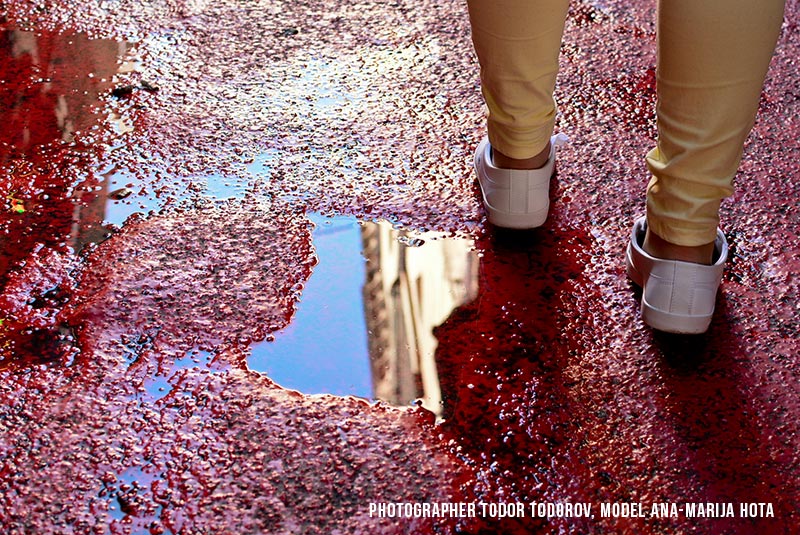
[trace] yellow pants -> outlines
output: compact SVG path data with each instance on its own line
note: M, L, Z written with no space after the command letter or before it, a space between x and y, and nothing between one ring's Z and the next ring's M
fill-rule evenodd
M784 0L660 0L658 15L657 121L658 144L646 157L652 175L647 191L647 212L650 229L669 242L689 247L714 242L720 201L733 193L732 181L741 160L743 144L752 127L759 102L761 89L783 20ZM489 111L488 128L490 142L495 149L513 158L530 158L544 149L554 128L556 109L553 95L558 69L558 57L569 0L468 0L473 42L481 67L482 91Z

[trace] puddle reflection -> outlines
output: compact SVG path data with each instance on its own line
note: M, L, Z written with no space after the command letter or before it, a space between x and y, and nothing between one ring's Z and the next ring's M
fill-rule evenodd
M104 221L105 204L109 194L109 182L91 169L94 146L106 120L111 124L119 119L103 109L104 97L110 93L116 75L131 67L122 61L130 47L129 43L106 39L91 39L85 34L67 34L15 30L0 30L0 125L0 169L7 178L0 186L0 193L12 204L3 213L0 222L9 235L27 236L57 247L67 246L78 252L88 243L97 243L108 237L110 229ZM0 239L0 272L23 259L34 245L22 238L13 243Z
M442 411L442 394L435 357L437 344L433 331L459 306L475 298L478 291L478 259L471 240L451 238L427 239L427 235L410 236L384 223L369 223L364 225L362 232L367 269L364 291L364 307L369 333L369 351L375 397L397 405L403 405L414 399L421 399L424 406L441 417Z
M304 288L293 322L271 341L255 345L249 364L285 386L310 394L327 393L377 399L403 406L419 399L427 409L441 415L442 396L435 357L437 342L432 332L454 309L477 295L477 260L471 241L426 234L411 234L394 229L389 223L360 223L352 218L311 216L317 225L314 242L320 262ZM129 43L105 39L92 39L86 35L0 29L0 78L3 88L0 98L0 119L4 127L0 133L0 167L10 175L2 195L8 200L0 225L17 240L0 240L0 285L9 269L26 261L39 242L58 251L79 253L88 245L104 241L133 214L160 209L165 202L129 171L110 165L99 167L92 145L105 136L105 123L122 136L132 128L103 106L108 98L126 98L131 89L115 82L117 75L135 71ZM237 198L244 195L236 183L221 176L194 177L192 193L216 199ZM170 390L169 376L158 376L148 382L148 392L156 400ZM65 147L79 156L66 158ZM256 164L268 169L269 158Z
M442 415L442 396L435 357L437 345L433 332L456 308L477 296L478 259L471 240L442 237L434 233L414 234L394 229L388 222L359 223L348 217L327 218L311 216L316 225L313 238L319 262L304 289L293 322L270 341L256 344L248 363L251 368L263 372L283 386L311 394L357 395L403 406L417 400L437 415Z
M12 149L4 156L29 154L38 147L57 140L72 142L77 131L85 133L94 130L102 116L96 106L111 89L114 76L123 70L122 59L130 47L129 43L106 39L91 39L85 34L65 34L12 30L0 31L0 55L3 59L3 81L2 108L4 129L0 139Z
M327 393L338 395L354 395L367 398L372 397L369 370L366 333L361 293L365 273L364 260L361 254L360 226L353 218L336 218L330 219L311 215L316 227L313 233L313 242L319 262L303 288L296 312L290 324L275 334L275 340L256 344L248 361L249 368L263 372L283 386L301 391L308 394Z

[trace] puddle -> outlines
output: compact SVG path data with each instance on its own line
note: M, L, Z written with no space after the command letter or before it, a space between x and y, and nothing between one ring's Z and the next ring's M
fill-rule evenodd
M157 401L168 395L174 389L174 376L182 370L200 367L207 369L212 373L217 372L211 364L214 358L213 354L209 352L196 349L184 355L184 358L177 359L168 366L166 370L162 370L152 376L144 378L144 390L148 394L152 401Z
M437 341L433 331L454 309L477 295L477 259L470 240L447 238L432 233L412 234L394 228L388 223L361 223L351 217L326 217L310 215L316 225L313 240L319 262L304 288L293 321L270 341L254 345L248 364L282 385L309 394L351 395L405 406L419 399L427 409L441 415L441 393L435 356ZM159 191L160 179L90 158L78 165L71 161L45 167L34 155L62 143L75 143L84 150L106 134L112 154L121 138L136 128L105 104L114 101L124 109L129 93L143 88L118 83L119 76L137 70L137 60L130 55L130 44L106 39L90 39L86 36L11 31L0 32L1 51L8 59L0 71L8 94L23 106L27 121L11 121L0 137L12 150L12 178L21 184L29 182L29 170L37 173L27 190L10 189L11 209L25 210L24 217L7 226L25 228L35 237L37 228L47 229L53 243L65 242L76 253L87 245L105 240L135 214L147 215L171 204L203 198L219 201L244 197L243 185L235 179L216 174L186 178L184 190ZM306 113L311 116L336 107L342 114L354 105L346 82L319 85ZM171 369L144 380L147 396L156 401L173 391L172 378L179 368L195 365L188 359L180 359ZM266 150L246 168L253 177L271 176L275 162L275 151ZM332 78L329 64L310 60L308 74L299 82L305 91L314 77ZM348 158L362 158L355 149L336 154L336 173L353 174ZM26 246L20 246L8 260L9 266L26 257ZM77 134L96 130L101 134L84 138ZM42 183L53 189L39 196Z
M441 414L441 393L435 357L437 342L432 330L444 321L454 309L477 295L477 257L471 240L441 237L435 233L412 234L393 228L389 222L359 222L349 217L327 218L312 214L315 226L313 241L319 261L306 285L291 324L269 341L254 345L248 363L250 368L263 372L282 386L310 394L352 395L402 406L420 400L423 406L437 414Z
M108 183L104 188L103 202L104 206L102 217L104 225L113 225L120 228L134 214L144 216L162 209L168 204L182 203L200 197L219 201L242 198L245 193L245 188L231 179L218 175L195 177L190 180L191 186L191 191L185 191L180 194L166 197L151 189L139 179L122 170L112 169L103 173Z
M135 127L130 124L125 109L139 105L135 99L128 100L131 92L141 92L145 89L128 85L127 77L140 67L131 52L132 44L124 41L89 38L86 34L0 29L0 136L0 146L4 147L0 159L0 197L6 200L6 208L0 215L0 222L12 234L23 228L33 235L38 231L47 235L47 242L66 245L76 252L106 239L133 214L146 215L167 205L202 196L221 200L242 197L244 193L242 184L219 173L186 178L181 189L165 191L159 177L137 176L138 170L122 168L111 162L115 151L125 148ZM9 264L22 257L25 247L17 247L15 251L8 252Z
M107 502L107 514L112 523L118 525L127 525L129 533L136 535L143 535L154 532L151 528L158 525L158 533L165 535L173 533L159 524L156 520L160 518L163 512L163 506L153 501L153 491L165 484L160 475L151 473L154 469L150 466L141 467L133 465L117 475L109 471L101 476L102 486L97 498Z
M9 209L0 214L0 224L9 235L23 235L12 249L0 243L3 260L0 270L19 261L34 245L33 240L61 250L67 247L77 252L89 243L97 243L107 238L112 230L104 220L104 201L109 194L109 182L94 170L101 150L100 140L114 137L115 117L107 105L118 75L130 66L123 61L131 45L123 41L89 38L86 34L0 29L0 116L0 145L3 149L0 159L0 196L10 199Z
M525 236L482 233L480 270L471 242L402 232L385 223L358 223L381 219L470 233L481 224L469 148L482 126L475 60L469 48L467 14L458 3L438 3L416 11L400 4L320 4L320 10L285 2L246 12L233 3L196 2L179 12L121 3L106 11L60 0L40 11L14 0L6 24L29 24L15 12L56 23L83 20L86 9L118 18L151 46L145 77L163 90L116 104L151 104L142 122L115 119L107 106L109 73L119 72L122 43L43 33L0 33L0 197L6 201L1 216L0 286L22 297L7 300L43 326L14 339L22 322L0 316L0 352L27 361L0 369L0 422L4 469L3 532L148 533L298 532L445 533L448 526L370 524L362 508L367 499L390 503L497 502L526 498L545 503L646 500L649 495L668 500L775 502L778 519L648 519L502 519L457 527L459 533L714 531L788 532L797 522L797 323L793 252L761 231L792 236L796 215L784 200L796 198L796 158L790 157L797 128L789 128L795 107L797 32L786 31L762 100L763 110L743 165L744 189L724 215L739 244L710 335L695 348L675 347L643 327L619 257L642 176L641 155L654 129L648 107L654 97L652 4L587 0L573 6L558 94L563 105L559 127L578 133L554 185L555 201L547 226ZM378 409L348 398L296 397L241 369L244 352L238 345L227 370L223 353L182 353L186 346L216 347L220 332L243 344L288 323L295 288L301 298L288 326L254 348L247 362L281 384L305 392L360 396L405 406L417 398L447 422L431 432L428 414ZM71 252L104 239L133 214L160 210L171 202L242 197L238 184L221 177L244 172L256 200L155 217L108 244L94 278L75 279ZM119 330L137 335L153 332L151 322L164 327L158 344L132 344L126 369L99 336ZM91 316L59 316L75 282L78 297L106 307L99 322ZM356 216L314 219L318 263L310 278L308 210ZM101 142L113 147L107 160L94 150ZM620 157L597 159L601 146ZM600 48L608 61L591 61ZM211 255L202 240L213 235Z
M372 397L367 338L362 292L366 270L365 260L361 254L361 227L351 218L328 218L310 216L316 227L313 233L313 242L319 262L305 286L294 317L289 326L275 335L275 341L256 344L248 361L250 368L263 372L283 386L311 394L327 393L338 395L353 395L367 398Z

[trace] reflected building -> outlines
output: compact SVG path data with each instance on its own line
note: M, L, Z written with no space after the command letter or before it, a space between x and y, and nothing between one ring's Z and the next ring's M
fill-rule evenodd
M88 35L13 30L0 31L0 122L0 174L7 176L0 194L13 203L13 211L5 211L0 221L8 236L20 236L15 242L0 239L0 279L6 270L23 259L34 244L26 242L26 236L47 236L52 244L66 243L73 251L80 251L85 244L101 242L109 232L103 223L108 193L108 181L96 176L94 170L88 167L92 159L73 156L82 152L88 153L96 139L89 133L80 143L74 143L77 132L90 132L105 120L120 130L120 119L103 108L118 74L132 71L132 63L123 61L130 48L129 43L106 39L92 39ZM73 153L67 158L61 158L67 145Z
M435 357L437 344L433 329L445 321L455 308L475 298L478 292L478 274L479 260L470 239L440 239L424 234L411 236L383 222L362 224L363 251L366 261L366 279L363 292L374 397L396 405L407 405L414 400L421 399L424 407L441 417L442 411L442 395Z
M7 295L9 284L21 284L23 280L15 275L34 258L46 258L48 249L62 254L77 253L87 244L102 241L110 233L104 222L108 185L96 172L106 121L113 122L105 103L117 76L126 65L121 61L128 49L127 43L106 39L93 39L85 34L68 34L49 31L25 31L13 29L0 29L0 181L0 290ZM0 334L0 366L7 365L18 352L50 358L70 353L69 329L55 321L47 327L31 327L26 318L42 314L41 308L61 300L61 289L57 286L39 298L16 303L17 311L0 310L3 330Z

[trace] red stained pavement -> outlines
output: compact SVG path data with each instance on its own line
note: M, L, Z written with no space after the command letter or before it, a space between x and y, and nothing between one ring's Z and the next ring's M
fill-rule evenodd
M0 498L0 534L433 534L438 533L793 534L800 524L798 282L798 67L797 0L787 2L786 20L732 197L722 205L722 226L733 248L713 323L707 335L685 338L655 334L637 319L638 293L625 278L622 257L630 226L643 209L646 172L643 157L655 137L655 4L646 1L573 2L567 23L557 95L561 113L556 127L572 139L561 151L546 226L526 233L497 231L483 219L469 160L483 129L482 107L464 2L303 1L299 2L43 2L0 0ZM428 411L334 396L311 396L285 389L248 367L249 346L287 327L315 263L308 212L388 220L406 229L439 231L473 239L480 257L477 297L457 308L435 331L444 420L436 424ZM390 519L369 517L369 502L451 502L592 503L595 518ZM650 503L733 503L735 518L650 517ZM647 503L646 517L600 518L600 503ZM104 221L105 200L129 198L134 215L121 226ZM740 503L770 504L774 517L742 518ZM208 193L211 176L237 194L222 199ZM111 192L109 176L128 185Z

